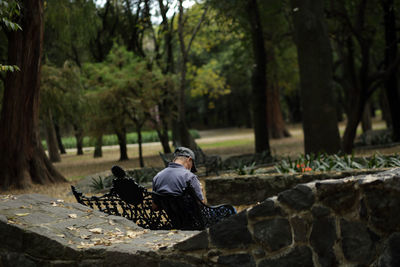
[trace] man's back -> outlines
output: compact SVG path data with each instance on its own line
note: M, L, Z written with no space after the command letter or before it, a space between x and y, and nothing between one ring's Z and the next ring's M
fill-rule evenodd
M188 170L182 165L174 162L170 162L168 167L158 173L153 179L153 191L162 194L181 195L186 187L188 180L195 191L200 200L204 199L203 194L202 196L201 186L197 176Z

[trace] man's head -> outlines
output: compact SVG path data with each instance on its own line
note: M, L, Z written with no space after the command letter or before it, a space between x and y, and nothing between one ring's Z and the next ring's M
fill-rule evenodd
M195 165L195 155L193 151L188 148L184 147L177 147L174 153L174 162L179 160L183 165L184 167L194 173L197 172L197 169Z

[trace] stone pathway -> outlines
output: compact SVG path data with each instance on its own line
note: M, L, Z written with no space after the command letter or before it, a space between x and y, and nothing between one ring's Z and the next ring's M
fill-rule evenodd
M21 263L16 265L29 266L33 262L45 261L50 262L64 260L68 262L79 261L88 259L105 261L109 252L125 253L132 255L166 249L183 240L194 235L198 231L152 231L141 228L132 222L122 217L108 215L88 208L82 205L73 203L65 203L60 200L37 194L15 196L7 195L0 195L0 241L0 264L2 257L16 256L15 261Z

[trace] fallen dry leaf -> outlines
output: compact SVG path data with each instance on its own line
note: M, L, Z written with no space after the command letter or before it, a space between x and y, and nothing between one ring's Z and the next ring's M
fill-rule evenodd
M81 236L80 234L80 238L85 239L89 239L90 237L91 236L87 235L82 234Z
M20 217L29 215L31 213L17 213L14 215L20 216Z
M77 214L68 214L69 217L75 219L77 218Z
M77 246L78 249L87 248L93 247L94 245L95 244L82 242L81 241L80 245Z
M54 207L57 207L59 205L55 202L53 202L50 204Z
M126 234L129 238L135 238L138 234L132 231L127 231Z
M59 203L63 203L65 201L62 199L58 199L57 202Z
M68 227L65 228L72 231L77 229L76 228L72 226L70 226Z
M57 234L56 236L63 238L65 238L65 235L63 234Z
M100 234L102 233L102 229L100 228L92 228L94 229L89 229L89 231L93 233Z
M114 225L116 224L111 220L109 220L108 223L113 226Z

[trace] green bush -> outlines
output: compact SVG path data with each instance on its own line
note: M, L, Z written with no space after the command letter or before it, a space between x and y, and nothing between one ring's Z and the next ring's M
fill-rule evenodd
M341 171L357 169L382 168L400 167L400 155L389 155L387 156L379 154L375 154L371 157L367 158L366 157L356 158L352 155L345 155L341 156L337 155L318 154L316 155L312 154L302 155L295 159L288 158L280 161L275 167L276 171L280 173L295 173L313 171Z
M159 140L158 136L156 131L146 131L142 133L142 142L145 143L154 142L158 142ZM113 135L103 135L103 146L118 145L118 139L116 135L112 134ZM76 148L76 137L62 137L62 143L66 149L71 148ZM138 143L137 133L127 133L127 144L134 144ZM87 137L84 137L83 142L83 147L93 147L95 143L95 139ZM192 137L196 139L200 137L199 132L193 129L189 131L191 132ZM47 144L45 140L42 140L43 147L47 150ZM169 132L169 139L172 140L172 134L173 133Z

